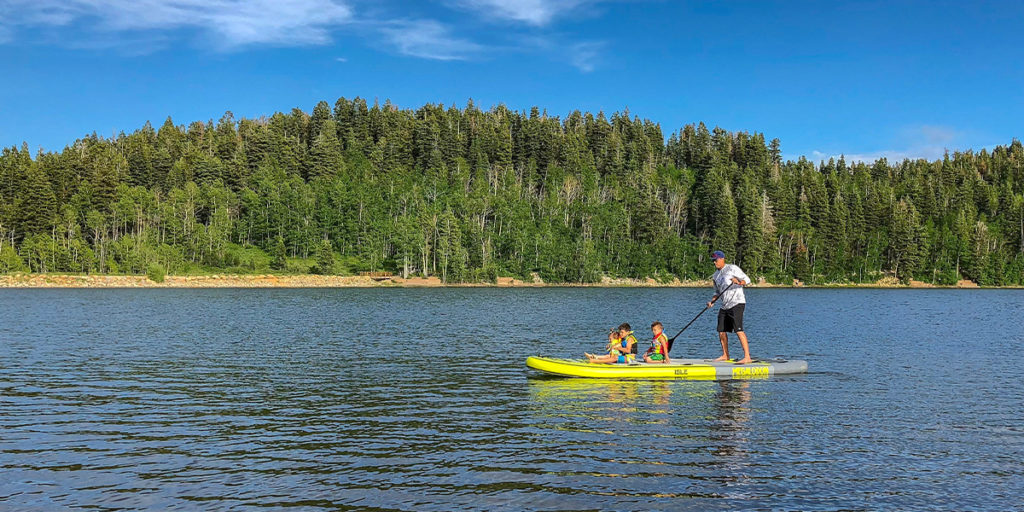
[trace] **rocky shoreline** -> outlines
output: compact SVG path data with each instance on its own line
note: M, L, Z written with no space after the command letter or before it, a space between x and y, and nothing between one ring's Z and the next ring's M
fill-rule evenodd
M399 277L337 276L305 274L301 275L237 275L225 274L217 275L167 276L163 282L156 282L143 275L79 275L57 274L23 274L0 275L0 288L297 288L370 287L535 287L554 286L661 287L666 286L689 287L710 287L710 281L700 282L687 282L675 281L667 284L652 280L606 279L600 283L590 284L550 284L539 280L525 281L512 278L498 278L497 283L444 283L437 277L404 279Z
M381 277L359 276L291 275L264 274L260 275L238 275L226 274L179 276L167 276L163 282L156 282L143 275L101 275L33 274L20 273L0 276L0 288L334 288L357 287L550 287L557 286L592 287L711 287L710 281L674 281L663 283L650 278L644 279L605 278L599 283L586 284L570 283L545 283L535 276L530 282L507 277L498 278L497 283L467 283L445 284L438 277L404 279L395 276ZM944 286L916 281L905 284L888 277L875 283L807 285L796 281L791 285L772 284L763 281L750 285L754 287L793 288L980 288L975 282L961 280L956 286Z

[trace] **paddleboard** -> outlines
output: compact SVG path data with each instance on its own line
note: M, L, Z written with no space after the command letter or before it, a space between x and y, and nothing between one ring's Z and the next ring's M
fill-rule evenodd
M753 379L764 379L777 375L799 374L807 371L807 362L803 360L757 360L748 364L738 364L729 361L717 362L707 359L680 359L672 358L670 364L650 364L641 362L630 364L608 364L590 363L584 360L573 360L543 357L528 357L525 364L530 368L548 374L566 377L605 378L618 379L681 379L704 380Z

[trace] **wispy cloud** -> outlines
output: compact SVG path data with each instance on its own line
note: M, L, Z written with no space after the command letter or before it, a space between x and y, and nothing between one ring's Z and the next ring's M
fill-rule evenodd
M530 54L538 54L543 55L556 62L570 65L583 73L589 73L594 71L601 65L608 42L595 40L574 42L558 35L524 35L516 38L512 51Z
M454 5L476 11L486 16L498 19L509 20L536 26L548 25L556 18L577 10L583 5L595 3L594 0L455 0Z
M813 161L820 161L837 158L841 155L849 162L861 161L869 163L884 158L892 162L896 161L924 159L929 160L942 159L946 152L970 149L964 140L965 133L947 126L935 125L918 125L900 130L897 138L900 143L897 149L884 149L872 151L843 153L814 150L807 157ZM981 150L981 146L972 149Z
M485 47L472 41L453 36L450 29L446 26L434 20L406 20L390 22L384 25L380 30L387 42L401 54L416 57L443 61L460 60L466 60L480 54Z
M112 49L132 55L146 54L199 37L199 46L217 51L235 51L254 46L283 46L287 47L331 44L335 32L354 34L371 44L406 56L441 61L479 60L519 52L548 55L585 73L593 72L600 64L604 43L592 41L573 42L556 35L542 33L556 20L582 11L583 7L610 0L439 0L448 6L473 13L461 14L462 18L488 18L526 27L510 27L508 31L486 38L461 30L473 24L449 24L430 18L393 18L380 9L357 14L354 10L362 0L0 0L0 45L23 41L48 41L61 46L82 49Z
M921 126L905 128L902 132L903 137L912 141L916 141L928 145L940 145L952 143L957 139L962 137L963 133L948 126L932 125L919 125Z
M288 46L323 44L330 42L330 29L352 21L352 9L344 2L337 0L293 0L287 1L265 0L7 0L0 4L0 30L32 29L78 25L99 33L158 32L185 29L199 30L224 49L257 44Z
M808 159L814 162L822 161L826 161L830 159L838 159L841 155L848 163L857 162L871 163L882 158L886 159L890 162L899 162L907 159L912 160L922 159L929 160L941 159L946 149L942 148L931 147L924 150L918 148L914 149L907 149L899 150L895 149L881 150L863 153L839 153L833 154L815 150L808 155Z
M604 47L604 43L600 42L581 42L569 46L567 54L570 63L584 73L590 73L596 69L601 52Z

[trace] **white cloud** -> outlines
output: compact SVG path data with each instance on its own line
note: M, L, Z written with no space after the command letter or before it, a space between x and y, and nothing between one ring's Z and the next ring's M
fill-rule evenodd
M448 5L476 12L485 18L528 25L539 28L553 24L557 19L577 15L593 15L592 11L585 12L584 8L613 0L447 0ZM534 34L530 35L518 34L516 47L521 51L538 51L554 55L556 59L563 60L584 73L590 73L597 68L606 43L594 41L570 42L558 42L565 37L551 34L542 35Z
M530 43L519 34L512 37L513 45L486 45L454 32L455 26L432 19L394 19L373 14L356 15L353 8L363 0L0 0L0 45L20 41L47 41L70 48L113 49L130 54L145 54L179 43L186 38L200 36L202 46L218 51L230 51L256 45L277 46L325 45L332 42L332 31L343 30L407 56L442 61L472 60L515 51L550 54L586 73L596 69L604 44L597 42L550 42L539 45ZM451 6L472 11L480 16L540 27L568 14L605 0L441 0ZM336 62L346 62L345 58L336 58Z
M570 63L584 73L588 73L594 71L598 63L600 52L604 46L604 43L598 42L584 42L571 45L568 49L568 56Z
M847 163L858 162L872 163L877 160L885 157L890 163L902 161L906 159L913 160L921 159L934 160L942 157L946 149L938 147L930 147L928 148L922 148L897 150L895 149L881 150L864 153L852 153L844 154L840 153L832 154L816 150L812 151L808 158L811 162L827 161L830 159L834 159L838 160L841 155Z
M891 163L906 160L915 160L922 159L933 161L942 158L946 151L952 153L956 149L943 146L924 146L915 148L899 149L887 149L861 153L828 153L816 150L812 151L807 157L811 162L827 161L832 158L838 160L841 155L847 163L859 162L872 163L881 158L885 158Z
M456 0L455 4L461 7L472 9L493 18L515 21L537 26L547 25L557 17L563 16L587 3L593 3L593 0Z
M952 143L964 134L950 127L937 125L922 125L903 130L903 136L909 140L921 142L930 145L940 145Z
M532 54L542 54L557 62L566 63L576 68L583 73L590 73L599 67L607 45L606 41L592 41L572 42L559 37L527 35L516 39L515 51Z
M402 54L415 57L444 61L457 60L466 60L478 54L483 50L482 46L474 42L452 36L448 27L434 20L404 20L387 23L380 30L389 44Z
M912 160L923 159L931 161L942 159L947 151L951 153L970 149L968 144L964 141L965 133L947 126L933 125L918 125L900 130L898 136L899 144L896 149L884 149L865 152L843 153L839 152L814 150L807 156L809 160L816 162L821 161L826 161L831 158L837 159L842 155L847 162L863 162L870 163L884 157L890 162L898 162L907 159ZM974 150L981 150L977 146Z
M99 32L144 32L190 29L202 31L224 48L256 44L288 46L330 43L330 29L352 21L352 10L348 5L338 0L33 0L6 0L0 7L0 29L54 27L77 24Z

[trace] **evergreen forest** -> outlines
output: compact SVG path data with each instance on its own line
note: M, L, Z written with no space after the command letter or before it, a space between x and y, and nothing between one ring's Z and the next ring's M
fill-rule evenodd
M92 134L57 152L31 153L27 145L3 149L0 159L0 272L147 274L309 272L346 275L366 271L437 277L448 283L494 281L499 275L558 283L591 283L605 278L706 279L713 272L707 253L718 248L754 278L783 283L859 283L891 278L949 285L966 278L983 285L1024 285L1024 148L1019 140L990 150L955 152L935 161L782 161L779 139L693 124L667 135L658 124L625 111L610 115L575 112L559 118L537 108L518 113L501 105L483 111L470 101L462 108L431 103L415 110L342 97L332 105L321 101L308 113L300 109L257 119L236 119L229 111L220 120L178 125L171 120L107 138Z

